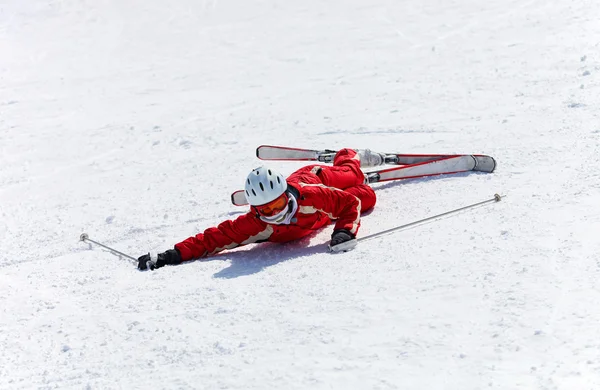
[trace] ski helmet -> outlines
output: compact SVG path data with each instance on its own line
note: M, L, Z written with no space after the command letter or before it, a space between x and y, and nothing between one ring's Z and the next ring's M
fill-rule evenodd
M255 206L266 204L274 200L283 194L287 188L287 183L283 175L267 167L260 167L252 170L246 179L245 190L246 197L250 205Z

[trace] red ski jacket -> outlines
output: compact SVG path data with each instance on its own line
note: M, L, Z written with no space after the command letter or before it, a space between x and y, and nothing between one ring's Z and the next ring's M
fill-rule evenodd
M324 182L348 189L358 189L362 197L367 196L368 209L375 204L375 194L369 186L363 184L364 175L360 169L360 163L353 150L346 149L335 157L334 167L317 165L313 165L301 168L286 179L288 184L297 195L298 208L290 224L275 225L263 222L253 210L233 220L225 221L175 245L181 255L182 261L205 257L224 250L247 244L266 241L275 242L286 242L301 238L331 223L332 220L336 220L335 229L345 229L356 234L360 225L361 200L350 192L323 184Z

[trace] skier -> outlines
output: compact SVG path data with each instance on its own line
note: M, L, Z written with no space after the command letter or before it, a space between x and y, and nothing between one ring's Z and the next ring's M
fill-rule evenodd
M378 166L384 163L385 155L367 150L342 149L335 155L333 166L319 165L312 165L301 168L293 173L286 179L274 170L264 167L255 168L248 176L245 183L245 195L252 208L249 212L233 220L225 221L177 244L171 249L154 256L146 254L138 258L138 268L142 270L158 268L212 255L221 251L252 243L265 242L287 242L306 236L336 220L336 222L329 246L335 252L336 247L355 239L360 223L360 213L374 208L376 201L375 191L366 183L365 175L360 168Z

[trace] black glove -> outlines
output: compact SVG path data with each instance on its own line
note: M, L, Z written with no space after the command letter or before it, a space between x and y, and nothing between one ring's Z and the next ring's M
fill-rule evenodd
M355 235L353 234L349 231L345 229L338 229L333 232L330 243L330 247L349 241L355 238Z
M158 258L152 259L149 253L138 258L138 270L147 270L149 267L150 271L168 264L177 264L181 263L181 256L178 250L174 249L171 249L157 255Z

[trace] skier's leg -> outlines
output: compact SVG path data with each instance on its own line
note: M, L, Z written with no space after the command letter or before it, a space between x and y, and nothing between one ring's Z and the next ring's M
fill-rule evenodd
M376 195L373 189L369 186L365 184L361 184L356 186L345 189L344 191L352 194L357 197L361 200L361 212L367 211L374 207L376 203Z
M365 177L360 168L360 160L356 151L351 149L341 149L335 156L333 166L322 166L316 173L324 185L341 189L344 189L356 186L365 182Z
M374 152L369 149L360 149L356 150L352 149L342 149L335 155L334 160L334 165L339 165L344 162L349 158L358 159L359 163L359 166L364 168L368 167L372 167L379 166L385 164L385 154Z

